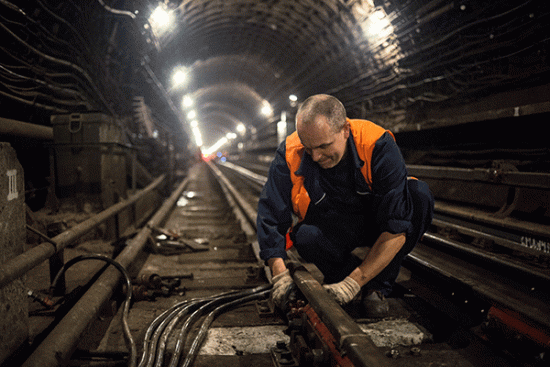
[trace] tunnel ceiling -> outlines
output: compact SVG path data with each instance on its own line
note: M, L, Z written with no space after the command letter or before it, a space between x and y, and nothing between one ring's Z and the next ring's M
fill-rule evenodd
M331 93L343 101L350 117L368 118L396 131L425 129L520 113L549 112L549 77L550 5L545 1L343 0L316 1L274 0L189 0L163 2L164 7L174 16L173 27L162 32L147 18L160 3L149 1L91 1L87 2L42 0L21 5L6 1L1 2L0 31L3 35L0 96L2 104L15 103L33 107L40 112L25 112L39 122L42 115L87 110L98 110L121 116L134 115L137 95L142 97L155 120L166 129L190 136L190 121L197 120L205 146L209 146L242 123L249 129L261 130L279 120L283 110L291 117L297 105L288 99L292 93L300 101L314 93ZM177 87L172 86L172 73L178 66L186 68L189 78L187 84ZM194 104L187 108L181 106L183 96L190 96ZM259 112L267 104L273 112L267 116ZM186 117L189 109L197 111L197 118Z

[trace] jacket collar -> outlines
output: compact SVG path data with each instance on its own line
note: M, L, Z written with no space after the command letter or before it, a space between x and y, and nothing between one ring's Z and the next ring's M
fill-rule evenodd
M318 191L313 189L312 184L315 185L315 189L319 188L318 180L320 167L316 163L312 161L311 156L304 151L302 159L299 167L295 174L304 177L304 185L310 194L310 196L316 196L314 193ZM371 192L363 176L360 171L365 162L359 158L352 133L350 132L347 142L348 155L351 156L352 161L355 168L355 181L356 191L360 193Z

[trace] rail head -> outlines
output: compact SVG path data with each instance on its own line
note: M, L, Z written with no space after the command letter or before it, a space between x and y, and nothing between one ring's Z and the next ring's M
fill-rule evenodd
M339 346L341 351L353 362L355 366L370 367L379 367L383 366L386 359L382 352L376 346L367 334L363 332L359 326L336 302L316 279L301 264L291 261L287 264L297 286L321 320L326 326L335 339Z

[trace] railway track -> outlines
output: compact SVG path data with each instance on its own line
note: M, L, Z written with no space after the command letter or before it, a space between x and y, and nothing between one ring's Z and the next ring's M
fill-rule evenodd
M491 216L472 210L464 214L462 209L439 203L436 207L436 215L431 229L405 261L403 273L408 273L408 279L398 282L404 300L418 297L430 307L449 316L447 331L434 330L437 339L449 337L453 328L461 333L465 328L484 339L496 343L495 347L504 349L506 354L513 357L513 364L537 365L542 362L549 345L550 325L550 314L548 289L550 277L550 258L549 253L525 246L521 241L528 236L548 238L545 227L518 221L508 227L505 221L496 220ZM223 165L247 177L259 185L266 180L259 174L231 164ZM363 256L362 251L357 251L359 256Z
M66 355L66 364L73 366L116 366L130 365L149 366L300 366L304 365L327 366L543 366L547 361L549 320L548 316L547 271L489 253L486 249L472 248L441 235L442 229L451 227L463 234L465 230L439 217L434 223L434 234L430 233L410 256L390 299L391 315L385 320L365 319L358 304L353 303L342 308L335 304L320 287L319 275L311 265L300 263L297 255L291 253L293 276L301 292L287 315L274 309L268 300L270 275L257 255L254 226L257 197L266 177L232 164L197 164L170 197L174 201L161 220L147 222L143 250L127 267L132 280L133 300L127 316L127 325L135 344L135 356L124 333L123 310L124 292L119 288L76 341L70 340L68 350L56 350L64 338L58 327L70 313L60 307L49 310L50 314L35 312L40 321L54 324L38 335L28 358L10 360L23 365L59 365L61 356ZM141 234L139 230L137 235L127 239L122 248L108 256L117 260L133 247ZM78 246L66 253L67 258L75 258L83 252L101 252L88 243L84 248ZM85 297L79 294L80 301L66 300L61 305L75 305L85 312L87 304L79 305ZM67 269L68 292L75 288L74 273ZM44 311L36 302L34 311Z

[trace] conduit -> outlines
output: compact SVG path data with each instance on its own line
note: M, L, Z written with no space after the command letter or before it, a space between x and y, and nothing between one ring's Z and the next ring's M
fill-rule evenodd
M10 260L3 264L0 269L0 289L16 279L22 276L27 272L40 264L102 223L111 217L117 214L143 197L148 193L158 187L165 179L166 175L161 175L152 183L138 193L128 199L116 204L94 216L60 234L51 239L57 246L54 245L50 242L44 242Z
M0 134L4 135L13 136L43 140L53 140L53 128L51 127L18 121L4 118L0 118Z
M111 265L88 290L31 355L22 366L27 367L55 367L66 364L82 336L89 326L97 317L104 304L110 299L121 278L120 272ZM191 178L187 177L163 204L146 225L132 240L128 241L127 245L115 261L127 269L142 251L154 227L158 226L164 219L178 200ZM129 366L134 366L136 361L130 361Z

